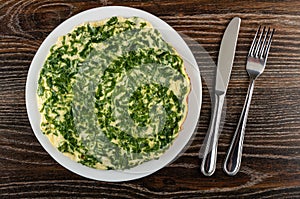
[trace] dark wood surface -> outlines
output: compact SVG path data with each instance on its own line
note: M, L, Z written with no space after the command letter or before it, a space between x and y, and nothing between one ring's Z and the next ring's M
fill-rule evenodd
M175 1L171 0L155 1L125 0L127 1L103 0L94 1L80 0L65 1L61 0L0 0L0 149L0 198L49 198L53 197L114 198L269 198L300 198L300 48L300 1L223 1L195 0ZM145 10L163 19L179 32L201 45L216 63L221 37L231 17L238 16L242 19L235 60L226 99L226 113L220 138L216 173L211 177L204 177L199 170L198 152L206 134L209 123L211 110L211 101L209 93L210 78L207 61L196 47L190 44L202 72L203 94L202 108L196 135L190 146L176 161L157 172L144 178L132 181L119 183L110 183L86 179L67 170L51 158L38 142L31 128L27 115L25 103L25 88L27 73L32 59L43 40L55 27L68 18L84 10L107 5L117 5L128 6ZM266 69L262 76L256 82L247 125L241 170L235 177L229 177L223 173L222 166L229 143L236 127L246 94L249 80L245 69L246 55L255 32L259 24L270 26L276 29Z

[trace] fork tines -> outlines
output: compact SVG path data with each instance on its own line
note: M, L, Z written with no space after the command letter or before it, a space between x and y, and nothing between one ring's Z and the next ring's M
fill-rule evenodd
M270 26L266 31L266 27L263 27L263 30L260 25L256 33L250 48L248 56L259 58L263 58L267 59L269 51L270 46L272 41L272 38L275 31L275 29L270 30Z

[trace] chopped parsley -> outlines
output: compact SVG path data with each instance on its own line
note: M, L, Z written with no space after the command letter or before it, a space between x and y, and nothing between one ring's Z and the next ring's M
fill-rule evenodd
M159 32L143 19L135 17L129 18L113 17L103 21L86 23L77 27L66 35L61 37L52 48L40 72L37 93L40 102L39 106L42 116L41 129L56 148L76 161L89 167L101 169L125 169L133 167L147 161L158 158L169 148L178 134L187 111L187 96L190 90L189 80L184 68L183 61L173 48L163 40Z

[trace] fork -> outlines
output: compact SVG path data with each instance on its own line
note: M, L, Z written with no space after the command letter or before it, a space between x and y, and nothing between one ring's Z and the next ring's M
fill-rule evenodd
M232 176L236 174L239 170L241 164L242 150L246 124L253 91L254 87L254 83L257 78L262 74L266 65L267 59L269 52L272 40L273 35L276 29L270 30L269 27L267 31L265 26L261 31L261 26L259 26L252 43L248 54L247 59L246 69L248 74L250 78L250 81L246 98L244 105L233 139L231 143L225 160L223 169L227 174Z

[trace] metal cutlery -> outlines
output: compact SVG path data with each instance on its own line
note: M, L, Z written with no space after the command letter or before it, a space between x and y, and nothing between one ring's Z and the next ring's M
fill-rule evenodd
M230 77L232 67L235 53L236 46L240 25L241 19L235 16L231 21L225 31L221 44L218 58L218 62L216 72L216 78L215 83L213 111L208 132L208 136L204 145L205 147L201 167L201 171L205 176L210 176L214 173L216 166L217 148L219 133L219 128L222 110L224 100Z
M242 152L244 136L248 113L251 101L251 99L254 87L254 83L257 78L262 74L266 65L267 60L272 40L273 35L275 30L270 30L269 27L267 31L265 27L262 30L260 26L256 33L249 51L247 58L246 70L250 78L250 83L248 89L248 91L244 105L238 124L227 154L224 164L224 170L227 174L232 176L236 174L239 170L241 163Z

